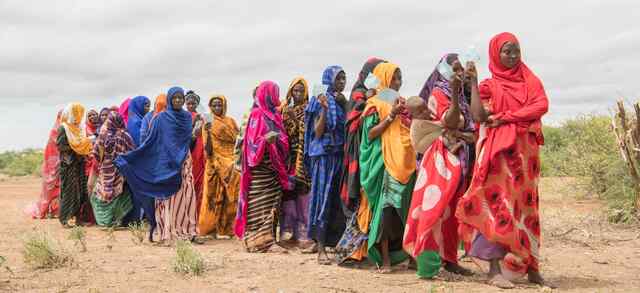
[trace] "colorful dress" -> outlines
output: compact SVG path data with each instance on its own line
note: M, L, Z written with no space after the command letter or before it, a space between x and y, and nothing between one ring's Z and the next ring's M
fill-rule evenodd
M241 239L247 251L254 252L266 251L276 242L276 227L279 216L279 209L284 189L289 191L292 187L286 168L286 160L289 150L288 141L281 117L277 110L280 103L278 86L273 81L263 81L256 91L255 103L248 120L242 147L242 166L240 190L237 213L234 229L235 235ZM275 133L277 137L274 143L269 143L264 136L270 133Z
M282 105L281 111L290 146L287 163L288 173L294 177L294 188L290 191L285 191L282 204L282 210L280 222L280 231L281 239L285 232L291 233L293 240L307 239L306 230L308 223L308 219L310 180L304 161L304 152L305 130L304 120L305 110L308 103L308 86L305 79L298 77L293 80L289 87L284 105ZM293 101L292 90L298 83L304 86L303 100L301 104L295 105Z
M200 236L215 233L219 235L233 236L233 223L235 219L240 180L240 174L234 167L234 144L239 131L234 119L226 115L227 107L226 96L214 96L209 100L218 99L223 103L223 110L220 116L213 114L213 121L209 131L203 126L202 134L205 147L206 162L204 176L204 187L198 222ZM212 149L207 150L208 146Z
M505 42L518 43L516 37L509 33L502 33L493 38L490 43L490 63L489 68L493 77L482 82L479 87L480 97L488 110L494 118L504 122L499 127L489 128L484 124L480 126L477 148L477 162L474 169L474 177L468 190L459 203L456 215L461 223L461 234L471 255L485 260L503 259L503 274L523 274L530 270L537 271L540 257L540 228L538 182L540 174L539 146L543 143L541 117L548 111L548 100L541 82L522 61L510 70L500 63L500 51Z
M61 184L60 199L60 212L59 221L66 226L71 218L75 218L77 224L93 223L93 215L87 193L87 178L85 170L85 164L86 156L90 154L92 147L91 140L87 138L84 131L80 126L84 113L84 107L76 103L72 103L65 108L62 117L62 124L58 131L58 136L56 142L60 155L60 160L59 171Z
M405 250L417 259L419 277L430 278L437 274L441 265L441 259L457 265L458 259L457 252L459 243L458 230L458 221L455 217L456 208L459 200L467 189L471 167L469 152L471 143L450 135L446 131L436 138L426 150L418 168L418 175L412 198L403 244ZM423 99L427 100L428 108L434 116L433 120L444 125L445 116L450 107L452 91L448 81L435 69L427 81L421 93ZM460 95L459 105L462 115L460 123L457 128L449 131L473 134L475 130L466 99ZM448 147L460 141L465 143L455 154ZM442 58L440 62L451 62L457 58L457 54L449 54Z
M117 157L114 163L125 179L135 197L147 197L155 200L155 207L143 206L145 214L149 216L153 215L158 224L160 238L164 241L175 236L181 238L196 237L195 203L189 147L192 133L192 124L191 115L182 109L176 110L170 106L166 111L162 112L152 119L150 130L147 138L138 148L124 155ZM167 94L167 105L172 105L171 101L177 93L185 94L181 87L172 87ZM154 229L153 224L149 236L153 235Z
M326 96L328 104L327 110L322 107L317 97L312 97L305 111L305 154L308 158L309 171L311 178L311 197L309 207L309 218L308 237L327 246L336 246L344 231L345 225L344 214L341 207L340 188L344 150L344 127L345 115L343 109L336 101L337 93L334 86L339 73L344 72L340 66L330 66L323 72L322 83L327 86ZM324 112L325 118L324 133L318 138L315 132L315 123Z
M415 151L411 144L409 130L409 120L406 114L400 114L386 129L379 137L371 140L368 135L371 129L391 114L392 105L374 96L368 100L363 114L364 118L360 149L360 172L361 183L368 200L368 204L372 214L368 239L368 257L379 266L383 264L381 252L377 248L383 238L389 240L389 251L392 265L406 260L407 255L402 248L402 236L415 180L416 158ZM382 63L375 67L373 73L380 81L378 91L389 87L394 73L398 67L391 63Z
M58 217L59 209L60 181L59 171L60 159L60 155L56 143L58 136L58 132L61 121L62 111L59 111L57 115L56 120L53 127L50 131L48 141L43 153L43 161L41 169L42 179L42 186L39 201L28 206L26 210L27 214L36 219L53 218Z
M368 207L368 201L360 183L360 173L359 162L363 120L362 114L366 105L366 95L367 89L363 82L377 65L386 61L376 58L370 58L364 65L352 90L350 100L347 106L348 112L345 125L345 136L343 170L340 195L347 212L347 219L345 231L336 247L336 258L338 265L349 259L360 261L367 255L367 248L368 230L371 218L371 213Z
M134 143L132 138L127 132L123 118L116 112L111 112L101 129L93 148L92 157L96 160L97 172L97 179L93 193L90 199L96 220L97 225L104 226L118 226L122 224L124 218L130 211L133 207L131 195L122 177L112 162L118 156L126 153L134 149Z

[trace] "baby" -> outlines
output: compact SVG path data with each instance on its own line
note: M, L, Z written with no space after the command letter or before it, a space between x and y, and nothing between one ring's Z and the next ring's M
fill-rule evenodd
M459 131L445 131L442 122L433 120L433 114L428 107L427 103L420 97L416 96L411 96L406 102L406 107L412 118L410 130L410 134L413 147L419 155L423 155L432 143L440 136L444 134L443 139L444 144L450 152L455 153L465 144L464 140L458 140L459 136L462 135Z

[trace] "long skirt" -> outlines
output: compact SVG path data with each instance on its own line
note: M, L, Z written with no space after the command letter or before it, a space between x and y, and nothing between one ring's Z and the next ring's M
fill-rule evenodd
M184 240L188 240L197 235L196 206L196 196L193 184L192 163L191 156L187 155L182 167L182 185L176 194L166 199L155 199L155 216L157 224L157 231L160 241L170 240L174 238Z
M342 235L344 233L346 220L342 208L340 196L340 188L342 168L342 153L311 157L311 198L309 206L309 220L308 237L325 245L331 247L336 246Z
M231 164L224 171L213 168L212 164L208 163L206 169L204 181L204 191L198 219L199 235L207 235L213 233L223 236L233 236L233 226L237 209L237 204L240 180L240 175Z
M286 233L291 233L291 240L306 240L307 233L309 201L309 197L308 193L303 195L299 195L291 199L283 201L282 206L280 229L281 240Z
M114 198L109 202L105 202L99 199L94 194L90 199L93 209L97 225L106 227L115 226L122 226L124 217L132 210L133 206L130 190L125 186L122 193Z
M61 160L60 165L60 178L61 182L60 201L60 213L59 220L65 226L71 218L75 218L77 224L84 222L92 222L93 217L87 192L87 179L85 171L85 165L83 157L73 154L69 161Z
M341 264L348 260L362 261L367 255L368 246L367 248L369 227L371 220L371 214L367 197L364 193L364 191L361 191L361 196L359 200L355 205L357 212L352 214L348 219L345 231L336 248L336 259L338 264Z
M280 202L283 194L281 185L277 175L266 155L265 158L261 164L251 169L251 181L250 190L248 195L247 218L247 222L243 240L246 249L250 252L263 252L268 250L276 241L276 227L278 219Z

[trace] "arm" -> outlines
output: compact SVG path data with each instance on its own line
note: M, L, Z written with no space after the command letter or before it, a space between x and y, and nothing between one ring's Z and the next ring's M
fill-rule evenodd
M488 120L489 114L484 107L480 98L480 93L478 85L477 72L476 68L474 63L470 62L467 65L467 69L464 73L469 76L471 81L471 101L470 110L473 118L475 122L483 123Z
M540 119L548 110L548 100L545 94L543 88L536 96L523 107L515 111L507 111L497 114L496 118L501 120L505 122L521 122L532 121Z
M314 126L315 138L317 139L321 138L324 133L325 129L326 112L326 108L323 107L318 118L316 120Z
M203 126L205 127L205 131L203 133L204 144L205 152L208 158L212 157L213 153L212 144L210 137L211 125L211 123L207 123Z
M458 75L454 75L451 83L452 89L452 93L451 100L448 111L445 113L444 120L445 127L448 129L457 129L460 121L460 115L461 113L459 105L459 100L460 92L462 84L462 80Z
M382 134L391 124L395 118L395 116L391 116L393 115L391 113L388 117L382 120L376 125L369 130L368 135L369 140L373 140L377 138L382 135Z

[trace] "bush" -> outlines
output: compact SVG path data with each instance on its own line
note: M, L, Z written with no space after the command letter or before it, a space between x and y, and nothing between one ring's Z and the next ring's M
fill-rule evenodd
M542 170L542 176L569 176L578 178L578 183L586 185L591 195L594 195L607 201L609 205L610 219L615 222L627 222L634 219L633 200L634 193L633 184L618 149L616 139L611 126L611 118L607 116L595 115L584 115L565 121L560 127L544 127L545 143L541 150Z
M62 249L55 246L48 234L44 232L33 232L29 235L28 235L24 242L23 256L25 263L35 269L45 268L44 269L63 267L62 266L72 263L73 258Z
M30 149L19 151L9 151L0 153L0 173L11 176L22 176L31 175L40 176L41 167L43 159L43 154L42 150Z
M195 250L189 241L178 240L176 244L176 257L173 262L172 266L174 271L178 273L191 274L196 276L200 275L204 272L205 266L204 260L202 256Z

